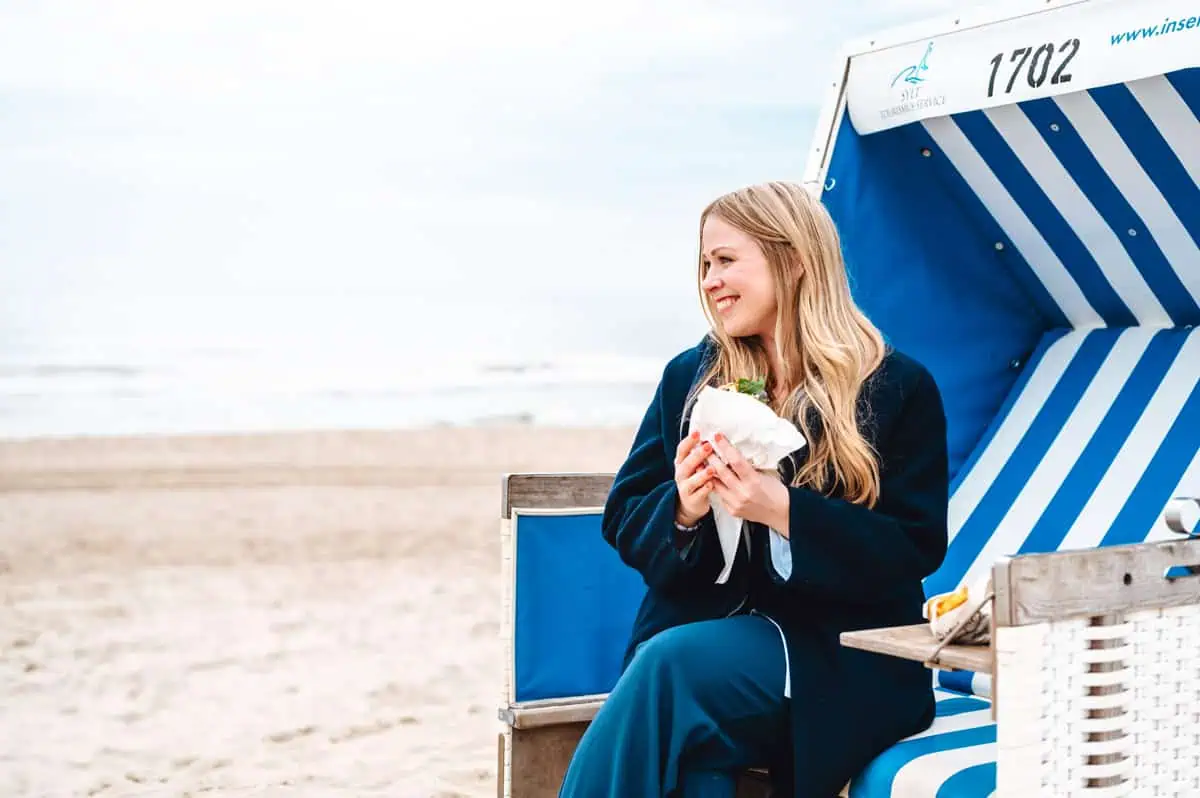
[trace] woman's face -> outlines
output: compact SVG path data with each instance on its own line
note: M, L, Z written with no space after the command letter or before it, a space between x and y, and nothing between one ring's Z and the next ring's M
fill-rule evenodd
M716 318L730 337L760 336L768 338L773 335L777 313L775 286L767 259L756 241L747 234L714 215L710 215L704 222L701 234L701 250L705 271L702 286Z

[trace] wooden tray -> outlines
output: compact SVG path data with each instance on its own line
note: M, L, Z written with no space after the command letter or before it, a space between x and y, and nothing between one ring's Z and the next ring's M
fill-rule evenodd
M991 674L993 670L993 654L991 645L946 645L934 658L934 652L939 644L926 623L908 626L892 627L845 632L840 635L840 642L847 647L880 653L921 662L928 667L946 670L961 670Z

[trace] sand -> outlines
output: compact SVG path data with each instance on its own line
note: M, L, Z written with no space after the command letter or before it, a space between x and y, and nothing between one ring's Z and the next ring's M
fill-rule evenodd
M316 795L495 796L497 717L502 675L498 525L501 473L513 471L613 471L624 456L633 431L518 428L444 429L403 432L354 432L171 438L49 440L0 444L0 796L149 795Z

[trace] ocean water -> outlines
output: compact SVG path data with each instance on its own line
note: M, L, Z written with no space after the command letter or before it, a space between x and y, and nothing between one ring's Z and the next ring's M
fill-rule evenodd
M0 304L0 438L129 434L207 433L348 428L384 428L512 422L557 425L624 425L638 423L651 396L667 357L699 340L705 327L691 297L682 291L678 298L607 298L581 293L575 295L467 298L448 293L417 296L240 296L236 297L48 296L6 297Z

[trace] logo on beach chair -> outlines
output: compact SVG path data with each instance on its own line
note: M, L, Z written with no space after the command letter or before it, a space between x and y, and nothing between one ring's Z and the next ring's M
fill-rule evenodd
M926 81L922 74L930 69L927 63L928 57L933 48L933 43L929 42L924 54L921 59L917 64L906 67L897 74L891 84L893 89L902 78L906 84L916 85Z
M891 82L891 89L899 89L898 104L880 110L881 118L886 120L898 117L905 117L926 109L945 105L945 94L928 94L926 83L929 79L926 73L930 72L929 58L934 47L933 42L928 42L920 60L898 71Z

